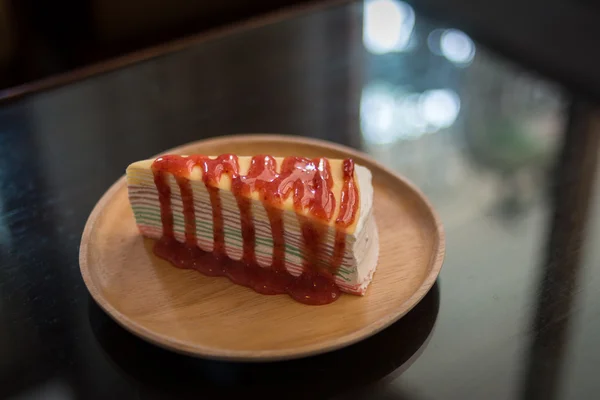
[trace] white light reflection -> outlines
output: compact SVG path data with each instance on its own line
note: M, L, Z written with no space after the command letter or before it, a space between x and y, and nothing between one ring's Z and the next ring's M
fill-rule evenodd
M396 102L397 106L397 110L400 116L400 120L401 126L404 132L401 136L405 138L418 137L425 133L427 127L427 123L419 111L419 104L420 94L416 93L402 93L398 95Z
M408 50L410 46L410 41L415 22L415 14L412 8L406 3L396 0L365 0L364 4L363 21L363 42L366 49L372 53L377 54L384 54L390 52L399 52Z
M362 132L367 140L372 143L379 144L391 143L397 139L394 129L395 107L395 100L393 91L391 86L385 83L375 83L369 85L363 89L360 108Z
M448 29L442 33L440 41L440 49L442 54L450 61L456 64L465 66L471 63L475 54L475 46L470 37L461 31L453 29Z
M460 110L460 98L455 92L449 89L438 89L417 93L394 89L390 84L383 82L368 84L363 90L360 109L362 134L366 141L372 144L388 144L399 140L414 139L450 126L456 121Z
M425 91L419 98L419 112L427 123L436 128L446 128L452 125L455 121L460 110L460 98L454 91L447 89Z

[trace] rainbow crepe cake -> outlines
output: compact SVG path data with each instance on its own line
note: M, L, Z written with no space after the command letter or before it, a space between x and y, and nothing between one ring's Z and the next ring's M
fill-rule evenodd
M327 304L337 299L341 292L364 295L376 269L379 250L378 234L373 213L373 190L370 170L347 159L257 156L239 156L226 154L218 156L190 155L165 155L153 160L138 161L126 168L129 197L138 227L142 235L156 240L154 253L180 268L192 268L210 276L226 276L234 282L265 294L287 293L295 299L306 304Z

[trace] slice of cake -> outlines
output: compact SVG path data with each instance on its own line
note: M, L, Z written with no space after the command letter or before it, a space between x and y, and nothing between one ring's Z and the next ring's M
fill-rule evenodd
M212 276L227 276L234 282L266 294L288 293L296 300L309 304L326 304L338 299L340 291L363 296L372 278L378 259L378 235L372 210L373 194L370 171L348 159L344 160L319 158L257 156L247 157L226 154L217 157L200 155L166 155L153 160L136 161L126 169L130 202L140 231L143 235L157 240L154 249L155 254L182 268L192 268Z

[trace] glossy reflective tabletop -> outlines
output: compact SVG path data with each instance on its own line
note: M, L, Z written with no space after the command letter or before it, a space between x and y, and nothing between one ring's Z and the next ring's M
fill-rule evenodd
M0 398L19 399L222 398L256 396L263 398L412 399L587 399L599 397L600 381L595 374L600 356L600 187L595 181L600 122L593 104L499 57L460 31L422 17L405 3L383 0L324 8L220 36L138 64L1 105L0 116ZM431 200L445 225L448 255L438 283L420 304L403 319L372 338L345 349L313 358L270 364L237 364L188 358L152 346L122 330L90 299L79 272L78 247L85 222L95 203L131 162L190 141L212 136L251 132L272 132L321 138L359 148L415 182Z

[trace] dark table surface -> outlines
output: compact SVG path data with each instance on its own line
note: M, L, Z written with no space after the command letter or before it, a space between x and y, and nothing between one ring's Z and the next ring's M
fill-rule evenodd
M423 18L405 3L380 1L327 8L194 44L189 48L86 80L3 104L0 112L0 399L224 398L255 395L267 398L504 399L596 399L600 384L597 374L600 331L600 188L595 180L600 121L594 105L494 54L462 32ZM432 201L445 224L448 256L438 282L424 300L407 316L378 335L345 349L308 359L270 364L239 364L187 358L155 347L122 330L90 299L79 272L78 247L84 224L96 201L131 162L190 141L217 135L250 132L274 132L323 138L363 150L416 183Z

